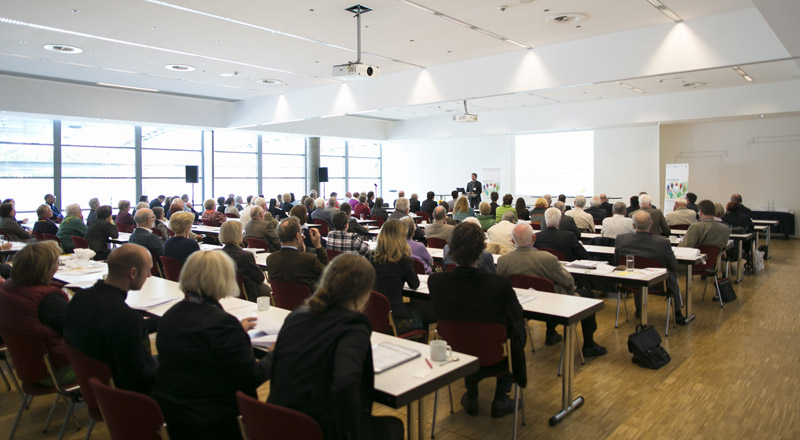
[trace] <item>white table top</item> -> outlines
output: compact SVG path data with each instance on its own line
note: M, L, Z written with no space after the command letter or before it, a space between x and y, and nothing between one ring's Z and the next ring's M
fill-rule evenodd
M220 227L208 226L204 225L200 224L202 225L193 225L191 229L193 232L198 233L215 234L219 234Z
M686 264L693 264L704 261L704 254L695 254L700 250L692 248L683 248L676 247L673 250L679 263ZM612 246L584 245L583 246L590 254L614 255L616 249Z
M754 224L765 225L779 225L779 221L777 220L756 220L754 219L752 220Z
M528 311L527 315L538 315L539 318L550 317L560 318L569 323L573 323L603 308L604 302L600 299L584 298L579 296L559 294L539 291L532 289L526 289L514 288L520 301L524 313ZM526 297L534 298L526 301Z
M103 278L109 271L105 262L99 262L85 259L85 263L78 265L68 267L60 266L53 278L63 281L69 284L76 284L85 288L91 286L96 281Z
M11 249L1 251L3 252L8 253L15 253L19 251L23 248L29 244L26 242L8 242L12 245Z

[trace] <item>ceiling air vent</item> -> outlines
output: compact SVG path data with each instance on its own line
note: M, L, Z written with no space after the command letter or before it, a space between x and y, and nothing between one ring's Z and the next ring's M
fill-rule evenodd
M77 47L67 45L55 44L45 45L44 49L55 52L69 54L76 54L81 53L84 51Z
M546 23L557 24L572 24L587 20L586 15L578 13L562 13L555 15L551 16L546 19Z

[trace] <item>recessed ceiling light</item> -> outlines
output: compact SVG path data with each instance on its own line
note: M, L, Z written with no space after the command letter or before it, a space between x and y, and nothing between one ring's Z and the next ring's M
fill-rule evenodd
M192 66L186 65L172 64L174 65L167 65L164 67L168 70L182 72L187 72L196 70L196 68Z
M751 77L744 71L738 66L733 66L732 69L740 75L744 79L749 82L753 82L754 81L752 77Z
M562 13L560 14L553 15L545 19L545 23L558 24L562 24L575 23L584 21L588 18L585 14L577 13Z
M236 72L232 72L234 73L221 73L220 76L225 77L232 77L236 75Z
M157 30L160 29L156 26L152 26L151 29L153 30Z
M72 13L76 13L76 14L80 12L80 11L76 9L72 9L71 11Z
M74 46L65 45L57 44L51 44L43 46L46 50L60 53L71 54L76 54L84 52L82 49Z
M27 41L23 40L20 40L19 43L22 44L27 44Z
M683 22L683 19L665 5L659 0L647 0L650 4L676 23Z
M279 85L283 84L283 81L275 79L264 79L260 80L257 80L258 83L272 85Z

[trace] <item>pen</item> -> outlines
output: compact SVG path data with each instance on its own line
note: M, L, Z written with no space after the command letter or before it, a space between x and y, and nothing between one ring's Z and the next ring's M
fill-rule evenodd
M425 357L426 364L430 367L428 368L433 369L432 365L428 359L426 358Z

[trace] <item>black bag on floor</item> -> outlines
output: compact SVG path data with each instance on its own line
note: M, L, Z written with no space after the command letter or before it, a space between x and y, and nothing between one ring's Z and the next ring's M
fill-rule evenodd
M629 336L628 344L629 352L633 353L632 361L641 367L656 370L667 364L670 360L670 356L661 345L661 340L660 336L654 328L650 326L642 326L641 324L636 326L636 332Z
M728 303L733 301L737 299L733 286L729 278L718 279L719 294L721 295L723 303Z

